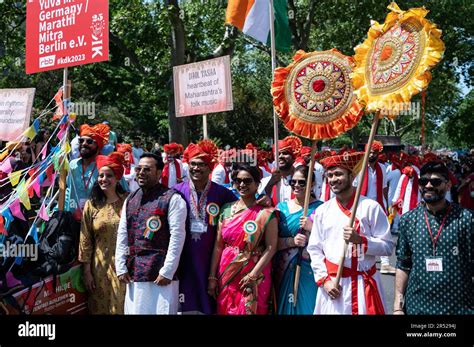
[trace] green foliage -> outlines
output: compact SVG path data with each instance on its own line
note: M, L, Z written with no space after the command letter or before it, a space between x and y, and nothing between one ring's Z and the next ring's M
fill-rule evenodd
M97 116L94 123L108 118L113 128L127 140L137 133L150 140L167 142L169 133L167 116L172 88L172 49L170 12L173 7L164 5L172 2L156 0L110 0L110 62L70 68L70 77L73 82L72 99L95 103ZM442 29L446 50L443 61L433 71L433 79L427 91L426 106L426 142L438 146L467 147L472 145L471 135L473 131L472 116L472 81L474 48L472 44L473 22L469 19L474 11L474 2L461 0L399 0L398 5L403 9L425 5L431 11L427 17ZM240 34L235 40L232 63L234 111L208 115L210 137L219 139L223 145L243 146L250 141L261 146L273 136L273 120L271 96L269 92L271 81L271 60L267 48ZM335 47L348 56L353 54L353 48L365 39L371 20L383 22L388 11L386 7L390 1L360 0L322 0L317 2L312 18L306 18L313 0L294 0L297 20L301 25L311 23L308 50L325 50ZM24 56L26 2L4 0L0 5L0 72L0 88L36 87L35 109L42 110L62 84L62 71L53 71L32 75L25 75ZM183 1L179 1L180 15L185 31L185 53L187 63L210 57L222 41L225 31L224 22L226 1ZM378 134L401 134L403 142L420 145L420 118L412 116L399 117L394 123L383 121ZM335 147L357 142L360 136L369 134L371 116L365 116L355 129L337 139L324 143ZM189 141L196 141L202 137L202 117L187 117ZM278 54L280 64L290 63L292 54ZM86 116L78 116L78 123L91 122ZM280 137L288 133L280 123ZM412 101L420 102L420 96L415 96Z

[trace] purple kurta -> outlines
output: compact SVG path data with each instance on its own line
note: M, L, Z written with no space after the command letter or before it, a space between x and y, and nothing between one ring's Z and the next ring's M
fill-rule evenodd
M181 306L180 311L184 312L197 311L207 314L216 314L216 304L214 299L207 293L210 264L217 231L217 225L213 226L207 224L207 231L204 233L191 233L189 223L187 223L186 234L186 239L181 257L179 274L180 286L180 302ZM216 203L220 208L225 204L237 200L234 194L226 188L211 181L211 186L207 197L206 206L210 203ZM188 182L183 182L172 187L182 194L188 206L188 221L190 218L190 188ZM206 223L208 223L208 215L206 212Z

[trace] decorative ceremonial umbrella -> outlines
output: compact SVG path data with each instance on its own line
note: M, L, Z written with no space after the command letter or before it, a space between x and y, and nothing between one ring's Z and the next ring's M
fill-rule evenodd
M301 50L296 53L291 64L287 67L276 69L272 86L273 102L277 113L288 130L303 137L313 140L329 139L336 137L342 133L351 129L356 125L363 113L362 107L356 99L350 77L354 64L352 58L343 55L336 48L328 51L306 53Z
M350 76L354 64L352 58L345 56L336 49L306 53L300 49L293 58L293 63L286 67L276 69L271 89L275 111L289 131L313 141L312 145L309 175L307 182L303 216L307 216L317 141L323 139L333 138L351 129L356 125L363 113L363 109L356 98ZM302 247L298 256L294 285L294 304L296 307L302 256Z
M398 115L401 104L409 102L412 96L426 89L431 79L431 74L429 70L441 60L445 47L440 37L442 32L436 26L425 18L429 11L424 8L413 8L406 11L401 10L394 1L388 7L391 11L387 16L384 24L373 22L369 30L367 39L360 45L355 48L355 57L356 67L351 75L355 89L354 93L359 97L360 102L364 104L368 112L376 112L374 117L361 172L362 182L366 173L369 153L377 128L380 117L384 115L394 118ZM335 284L338 285L341 277L348 244L345 242L338 269ZM359 200L362 185L358 185L355 198L351 213L350 224L352 227Z
M442 58L445 47L441 38L441 30L425 18L429 11L424 8L413 8L406 11L401 10L393 1L388 7L391 11L382 25L374 21L369 30L367 39L360 45L355 48L355 57L356 67L352 76L355 90L360 102L366 105L366 110L370 112L381 110L393 118L398 115L399 103L405 103L410 101L412 96L426 89L431 79L430 69L436 65Z

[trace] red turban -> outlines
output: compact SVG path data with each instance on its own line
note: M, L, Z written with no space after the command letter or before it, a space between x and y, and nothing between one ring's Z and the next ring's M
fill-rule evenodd
M324 158L320 163L324 168L326 170L332 167L341 167L346 169L356 174L360 171L363 157L365 152L354 152L350 153L346 152L343 154L339 154Z
M175 142L171 142L173 143L165 144L164 147L164 152L167 154L175 155L176 154L181 154L183 151L183 147L182 145Z
M379 153L383 151L383 145L380 141L374 140L372 144L371 149L372 151L377 152ZM367 144L365 147L365 150L367 150Z
M96 161L97 167L99 171L102 167L107 167L113 170L115 176L119 181L123 177L124 171L124 154L117 152L111 152L108 156L100 155L97 156Z
M97 144L100 150L107 144L109 140L110 127L105 124L101 123L93 126L86 125L88 124L81 125L80 130L80 136L87 136L92 138Z
M206 139L201 141L196 144L190 143L184 152L183 157L185 162L188 162L194 158L198 158L203 160L209 167L212 170L217 163L218 157L218 148L216 144L210 140Z
M128 144L117 144L116 147L118 152L122 153L124 156L124 165L126 170L125 174L129 174L130 172L131 164L135 163L134 162L132 145Z
M298 155L299 155L302 148L302 142L300 138L295 136L288 136L283 139L278 141L279 152L284 151L290 152L295 159Z
M303 146L300 151L300 156L303 157L311 154L311 147L307 146Z

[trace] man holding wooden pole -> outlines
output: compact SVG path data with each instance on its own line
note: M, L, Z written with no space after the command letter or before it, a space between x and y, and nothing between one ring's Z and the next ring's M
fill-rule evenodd
M384 314L385 310L380 277L375 268L376 256L391 255L394 245L391 236L388 220L381 206L375 201L361 196L356 213L354 227L350 227L351 210L356 193L352 183L361 167L363 152L346 153L325 158L321 163L325 169L330 187L335 196L317 209L315 214L313 226L307 249L311 258L311 264L317 285L324 289L318 291L314 314ZM336 287L335 280L337 274L340 251L345 241L350 243L346 254L340 284Z

